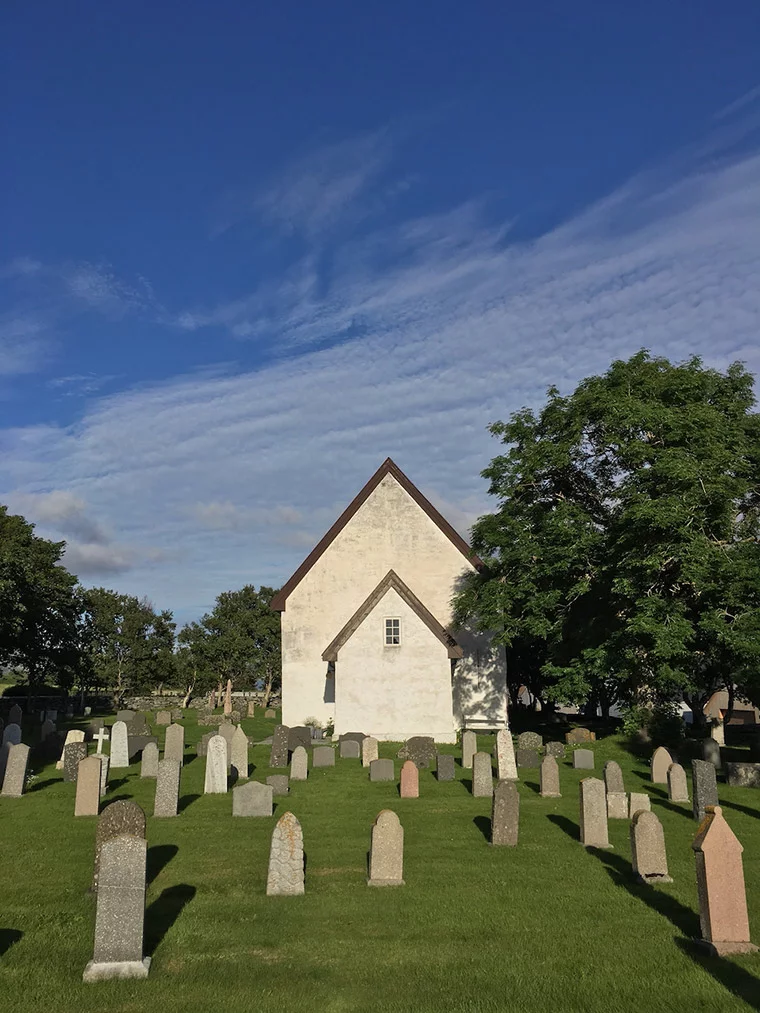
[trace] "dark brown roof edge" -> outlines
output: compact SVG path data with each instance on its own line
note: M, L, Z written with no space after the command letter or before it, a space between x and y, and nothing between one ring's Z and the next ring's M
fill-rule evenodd
M443 627L396 573L391 569L357 610L322 654L322 661L335 662L339 651L345 644L391 587L395 590L447 649L449 658L462 658L463 652L454 639Z
M287 598L354 515L387 474L391 474L396 480L476 569L481 569L483 563L462 537L418 489L393 461L389 456L361 490L298 568L271 601L270 606L274 611L285 611Z

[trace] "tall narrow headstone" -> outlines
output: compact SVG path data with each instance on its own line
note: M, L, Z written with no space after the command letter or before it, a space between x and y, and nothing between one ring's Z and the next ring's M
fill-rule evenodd
M273 733L269 767L286 767L288 764L288 737L289 727L281 724L276 726Z
M85 983L115 978L144 978L148 975L150 957L143 958L143 935L146 881L146 840L141 837L121 835L103 843L101 848L93 959L86 966L83 976Z
M561 797L559 777L559 769L556 759L551 755L546 755L541 762L540 773L540 793L542 797L550 797L557 798Z
M696 866L702 940L715 955L722 956L727 954L756 952L758 948L750 940L742 855L743 848L723 816L721 806L708 806L692 846L696 854Z
M286 812L277 822L272 835L266 892L268 896L284 896L300 895L304 893L304 861L302 828L297 818L290 812Z
M110 756L100 753L93 754L98 757L101 766L100 775L100 795L102 799L106 795L108 786L108 778L110 766Z
M10 710L8 719L9 723L15 724L19 726L22 724L23 717L23 713L21 708L18 704L14 704Z
M509 728L497 730L494 749L497 767L497 776L499 780L517 780L518 776L513 740Z
M493 795L491 826L491 844L495 846L516 846L518 842L519 824L519 795L516 783L512 779L498 782ZM545 759L554 759L549 756Z
M79 762L87 756L87 744L84 742L74 742L64 746L64 781L69 782L76 782L78 774Z
M55 724L47 718L41 725L40 738L43 742L52 734L56 731Z
M688 788L685 770L680 764L671 764L667 771L668 787L668 794L670 802L689 802Z
M447 781L453 781L455 778L455 769L454 756L450 754L444 754L438 753L436 759L436 774L438 782Z
M219 793L226 793L228 785L227 780L227 745L225 739L220 735L214 735L209 739L206 760L204 794Z
M172 759L177 761L182 765L184 757L184 727L180 724L171 724L166 728L164 747L164 759Z
M128 727L124 721L117 721L112 725L110 744L110 763L111 769L124 768L129 767Z
M158 745L154 742L148 742L142 750L141 763L141 778L154 778L158 776L159 753Z
M256 816L271 817L273 810L273 789L271 785L266 785L256 781L251 781L246 784L234 787L232 792L233 800L233 816L242 817L252 817Z
M472 767L472 795L478 797L491 797L493 794L493 778L491 762L491 758L489 754L484 752L476 752L473 758Z
M290 780L301 781L306 780L308 776L308 755L305 747L298 745L291 755Z
M371 762L379 757L379 744L377 739L368 735L362 742L362 766L369 767Z
M720 745L713 737L703 739L701 744L702 748L702 759L713 764L716 768L720 769L722 765Z
M406 760L402 766L400 778L400 798L415 798L419 797L419 775L417 765L411 760Z
M0 794L4 797L17 798L21 797L24 791L29 752L29 746L23 743L7 744L7 753L5 770L2 782L2 790Z
M625 788L622 771L620 766L615 760L610 760L605 763L603 773L606 789L608 793L625 793Z
M667 784L667 771L669 767L673 762L672 756L665 747L661 746L655 750L651 759L650 770L650 778L653 784Z
M56 769L63 770L64 766L65 747L74 742L83 742L85 739L85 734L84 730L78 729L70 729L66 734L66 736L60 758L56 764Z
M227 680L224 701L224 715L228 716L232 714L232 683L230 679Z
M241 726L237 726L234 731L232 738L231 749L231 766L238 780L248 779L249 773L248 748L248 739Z
M97 816L99 812L100 800L101 763L99 755L95 754L80 760L78 768L74 816Z
M470 730L466 730L462 732L462 768L471 769L474 755L477 751L477 737L475 732Z
M235 730L235 725L226 720L221 722L218 728L218 734L224 738L227 750L227 768L230 770L232 758L232 742Z
M154 803L154 817L168 818L177 816L179 795L181 765L177 759L170 757L165 757L159 763L156 784L156 789Z
M255 707L255 702L250 699L247 703L246 717L253 718L256 712Z
M630 828L630 837L633 872L646 883L672 882L668 872L667 860L663 828L658 818L653 812L639 810L633 817Z
M120 800L107 805L100 814L96 828L92 891L97 893L98 885L101 851L104 843L123 834L145 838L146 822L145 814L141 807L131 800Z
M397 815L390 810L383 810L378 814L371 831L368 886L404 886L403 873L403 852L404 832Z
M581 842L585 847L609 848L606 796L605 786L602 780L594 778L585 778L580 781L579 788L580 814L580 836Z
M708 761L692 760L693 798L692 802L694 818L701 822L704 818L708 806L718 806L718 800L716 770L715 766Z

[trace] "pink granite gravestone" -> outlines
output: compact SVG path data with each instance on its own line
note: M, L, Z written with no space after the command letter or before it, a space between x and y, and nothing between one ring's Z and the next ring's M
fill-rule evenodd
M400 780L400 794L401 798L415 798L419 797L419 778L418 769L413 760L408 760L402 765Z

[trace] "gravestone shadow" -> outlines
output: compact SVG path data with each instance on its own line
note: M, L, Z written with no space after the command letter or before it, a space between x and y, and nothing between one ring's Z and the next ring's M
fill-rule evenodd
M492 826L492 822L490 818L482 815L474 817L473 822L483 835L487 842L491 843Z
M23 937L24 933L22 931L15 929L0 929L0 954L1 956Z
M538 783L530 781L523 782L526 787L530 789L536 793L540 793L540 786Z
M472 793L473 782L471 778L469 779L461 779L460 783L465 787L469 794L473 794Z
M178 813L182 812L190 806L194 802L202 796L199 794L186 794L179 799L178 806Z
M162 870L178 852L178 846L171 844L165 845L156 845L152 846L147 849L146 863L146 884L152 883Z
M753 809L743 805L729 801L721 799L720 803L721 807L730 808L757 819L760 819L760 809Z
M718 981L727 990L742 1000L754 1010L760 1010L760 978L748 972L733 962L722 957L711 955L694 940L675 937L674 942L687 956Z
M179 916L186 905L192 900L196 893L196 888L187 884L179 884L165 889L157 899L151 903L146 912L145 921L144 946L146 956L152 956L160 943Z
M566 817L561 815L553 814L549 814L547 818L569 836L576 841L580 841L580 829L578 825Z
M126 801L131 800L135 797L131 794L126 793L118 794L112 797L110 795L110 785L109 787L109 795L107 800L108 804L118 801Z
M113 780L109 780L108 785L109 790L112 789L117 789L127 784L129 779L126 777L120 777Z
M636 770L632 771L633 775L639 778L644 781L649 782L651 778L651 771L644 772Z
M26 791L25 794L30 794L34 792L39 791L55 783L62 783L62 777L58 777L56 778L50 778L35 784Z
M693 820L693 813L690 804L686 803L679 805L670 801L666 792L655 787L650 787L650 794L653 796L652 801L657 805L667 810L679 813L687 817L688 819ZM688 805L688 809L683 807Z

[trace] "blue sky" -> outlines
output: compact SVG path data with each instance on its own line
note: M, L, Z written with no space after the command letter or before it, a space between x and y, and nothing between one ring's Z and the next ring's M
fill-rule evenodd
M185 621L208 609L219 592L248 582L280 585L384 458L390 454L463 533L489 505L480 471L498 449L484 427L525 404L538 405L550 382L565 388L643 346L677 360L696 352L721 368L737 357L758 370L760 301L760 6L753 2L471 4L163 2L6 2L0 15L0 55L3 65L0 268L0 500L36 523L41 534L67 540L66 563L84 581L147 596Z

